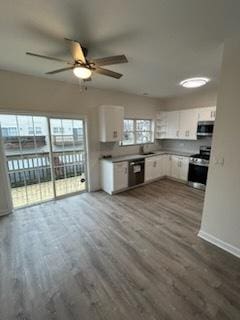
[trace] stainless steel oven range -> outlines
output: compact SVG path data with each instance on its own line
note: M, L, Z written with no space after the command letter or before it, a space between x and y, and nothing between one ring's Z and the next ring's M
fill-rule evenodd
M199 154L195 154L190 157L189 165L188 180L188 184L193 187L196 188L200 189L205 190L207 181L208 170L209 162L210 157L211 147L207 146L201 146L200 148L200 152Z

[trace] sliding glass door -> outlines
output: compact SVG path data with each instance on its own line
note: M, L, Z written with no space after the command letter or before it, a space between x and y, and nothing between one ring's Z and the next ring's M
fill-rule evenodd
M52 118L50 120L52 151L53 167L55 182L55 186L56 196L60 196L85 190L85 147L84 126L84 122L81 120Z
M85 190L86 186L85 179L85 147L84 124L83 120L67 119L50 119L46 117L27 115L0 115L0 121L2 134L7 160L7 165L11 188L13 203L15 208L29 205L53 199L60 196Z

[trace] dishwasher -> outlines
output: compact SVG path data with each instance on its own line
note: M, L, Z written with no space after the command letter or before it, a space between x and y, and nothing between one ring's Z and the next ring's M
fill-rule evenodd
M142 159L132 160L134 161L129 161L129 168L128 185L129 187L144 183L144 176L145 166L145 162L144 158L140 158Z

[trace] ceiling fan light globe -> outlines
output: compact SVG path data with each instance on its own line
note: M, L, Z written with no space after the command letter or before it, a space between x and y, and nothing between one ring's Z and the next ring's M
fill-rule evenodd
M79 66L80 67L75 67L73 70L74 75L79 78L84 79L86 79L90 78L92 73L91 70L85 67Z

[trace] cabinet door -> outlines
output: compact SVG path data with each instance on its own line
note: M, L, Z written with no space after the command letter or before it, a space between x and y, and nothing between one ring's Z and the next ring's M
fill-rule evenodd
M180 162L179 163L180 167L179 172L179 179L185 181L189 180L188 179L188 175L189 163L189 158L185 157L179 157Z
M164 160L163 155L159 155L159 156L154 157L156 162L156 166L154 168L154 177L155 179L158 178L162 177L164 174Z
M201 121L215 121L216 115L216 107L214 106L212 107L200 108L199 111L198 120Z
M179 111L173 111L171 112L167 112L167 127L166 138L171 139L175 139L179 137Z
M171 157L173 156L169 155L164 155L163 158L163 175L167 176L171 176L171 164L172 162Z
M126 161L124 162L114 163L113 166L114 177L113 180L113 191L115 191L123 189L128 187L128 162Z
M179 135L180 139L191 140L196 140L197 138L197 130L198 114L198 110L196 109L190 109L188 110L184 110L180 111L180 124Z
M176 178L174 179L179 179L180 163L179 157L178 156L174 156L174 155L170 158L172 158L171 165L171 177Z
M99 115L99 129L100 141L103 142L113 142L122 140L123 131L124 109L123 107L117 106L100 106Z
M154 173L154 164L156 167L156 164L154 160L152 159L155 157L150 157L145 159L145 181L149 181L153 179Z

